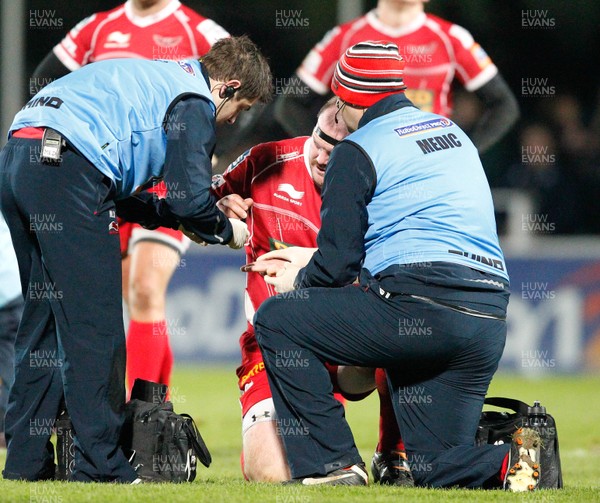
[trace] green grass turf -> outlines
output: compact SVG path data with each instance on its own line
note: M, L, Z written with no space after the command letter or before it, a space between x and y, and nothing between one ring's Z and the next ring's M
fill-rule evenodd
M510 494L502 491L407 489L371 485L367 487L309 487L285 486L243 482L239 461L241 442L238 396L234 367L178 367L173 376L172 397L177 412L189 412L195 419L213 457L213 463L209 469L199 466L197 480L191 484L152 484L132 486L51 482L26 483L0 480L0 502L58 503L83 502L172 502L176 501L314 503L334 501L347 502L398 501L417 502L450 501L470 502L539 501L545 502L600 501L600 376L568 376L530 380L500 374L492 383L489 395L514 397L529 402L539 399L556 418L560 441L565 489L558 491L544 491L523 495ZM373 394L365 401L348 404L347 415L363 458L369 463L377 438L378 412L377 397ZM0 466L4 465L6 451L0 451Z

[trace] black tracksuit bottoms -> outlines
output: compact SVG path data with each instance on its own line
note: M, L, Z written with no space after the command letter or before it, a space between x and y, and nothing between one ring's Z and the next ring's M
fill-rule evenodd
M121 269L118 234L114 226L115 210L109 179L71 148L63 151L61 165L50 165L40 162L40 140L11 138L0 154L0 207L8 224L18 260L25 306L15 345L15 380L10 392L6 418L7 458L3 474L6 479L40 480L54 477L54 455L50 438L61 400L64 396L75 434L75 460L72 480L130 482L137 476L117 444L124 416L125 339L122 314Z
M361 461L352 433L344 416L344 407L333 397L331 381L324 363L386 368L396 416L416 485L435 487L484 487L499 485L498 475L510 445L474 447L475 435L488 386L496 370L505 345L506 323L503 319L489 319L468 315L448 307L404 295L385 296L374 283L371 287L307 288L272 297L261 305L254 319L257 340L262 351L277 414L277 427L282 437L293 478L324 474ZM488 296L505 294L479 292L469 304L469 308L484 312L489 309Z

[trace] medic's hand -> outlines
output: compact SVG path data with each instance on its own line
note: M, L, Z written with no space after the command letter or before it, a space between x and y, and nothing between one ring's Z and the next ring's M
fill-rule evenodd
M249 232L247 226L243 221L232 218L228 218L231 224L233 229L233 236L231 241L226 245L233 249L239 249L243 247L249 237Z
M301 268L307 265L310 261L313 255L319 248L297 247L293 247L289 247L284 249L276 250L264 254L258 258L256 263L267 260L277 259L286 261Z
M276 291L280 293L288 292L294 290L294 282L300 269L304 267L311 259L317 248L295 247L290 247L284 249L272 251L262 255L255 262L247 264L240 269L244 272L256 272L263 275L266 283L274 286Z
M267 284L272 285L277 293L284 293L294 290L294 283L301 266L293 264L288 261L275 258L271 259L266 259L247 264L240 269L244 272L256 272L262 275Z
M294 283L299 271L302 267L287 262L275 275L268 275L264 277L265 283L272 285L277 293L285 293L294 290Z
M271 259L267 260L263 260L259 262L252 262L245 265L239 269L243 272L255 272L260 274L263 276L275 276L280 271L284 269L290 262L285 260L275 259Z

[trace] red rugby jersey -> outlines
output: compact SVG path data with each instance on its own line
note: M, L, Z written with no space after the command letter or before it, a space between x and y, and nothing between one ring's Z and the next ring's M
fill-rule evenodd
M407 87L406 95L414 104L423 110L449 116L452 110L451 93L451 83L455 77L463 84L468 91L475 91L492 79L499 71L485 52L466 29L435 16L423 13L408 25L400 28L393 28L382 23L373 10L361 17L332 29L324 37L309 53L297 71L301 79L317 93L324 94L328 92L336 63L346 49L359 42L367 40L386 40L396 43L406 62L404 80Z
M321 199L320 191L313 182L308 161L308 151L312 140L306 136L260 144L241 155L224 173L213 177L213 191L218 198L235 193L245 198L252 197L254 203L246 220L251 236L246 247L247 262L253 262L260 256L269 251L290 246L316 247L316 239L321 223L320 217ZM251 323L255 311L265 299L276 294L272 286L265 283L262 277L257 273L248 273L246 291L246 316Z
M204 17L182 4L177 0L173 0L160 11L152 15L141 17L134 14L130 0L112 10L94 14L78 23L53 50L58 59L71 71L94 61L117 58L132 58L177 60L189 58L198 58L206 53L216 41L229 35L224 29L213 21Z

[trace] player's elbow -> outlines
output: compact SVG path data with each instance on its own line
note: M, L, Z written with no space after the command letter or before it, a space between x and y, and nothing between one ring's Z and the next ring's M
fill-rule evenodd
M505 122L507 129L511 128L516 124L519 119L521 115L520 107L516 98L513 93L509 93L504 97L504 101L502 107L505 111Z

